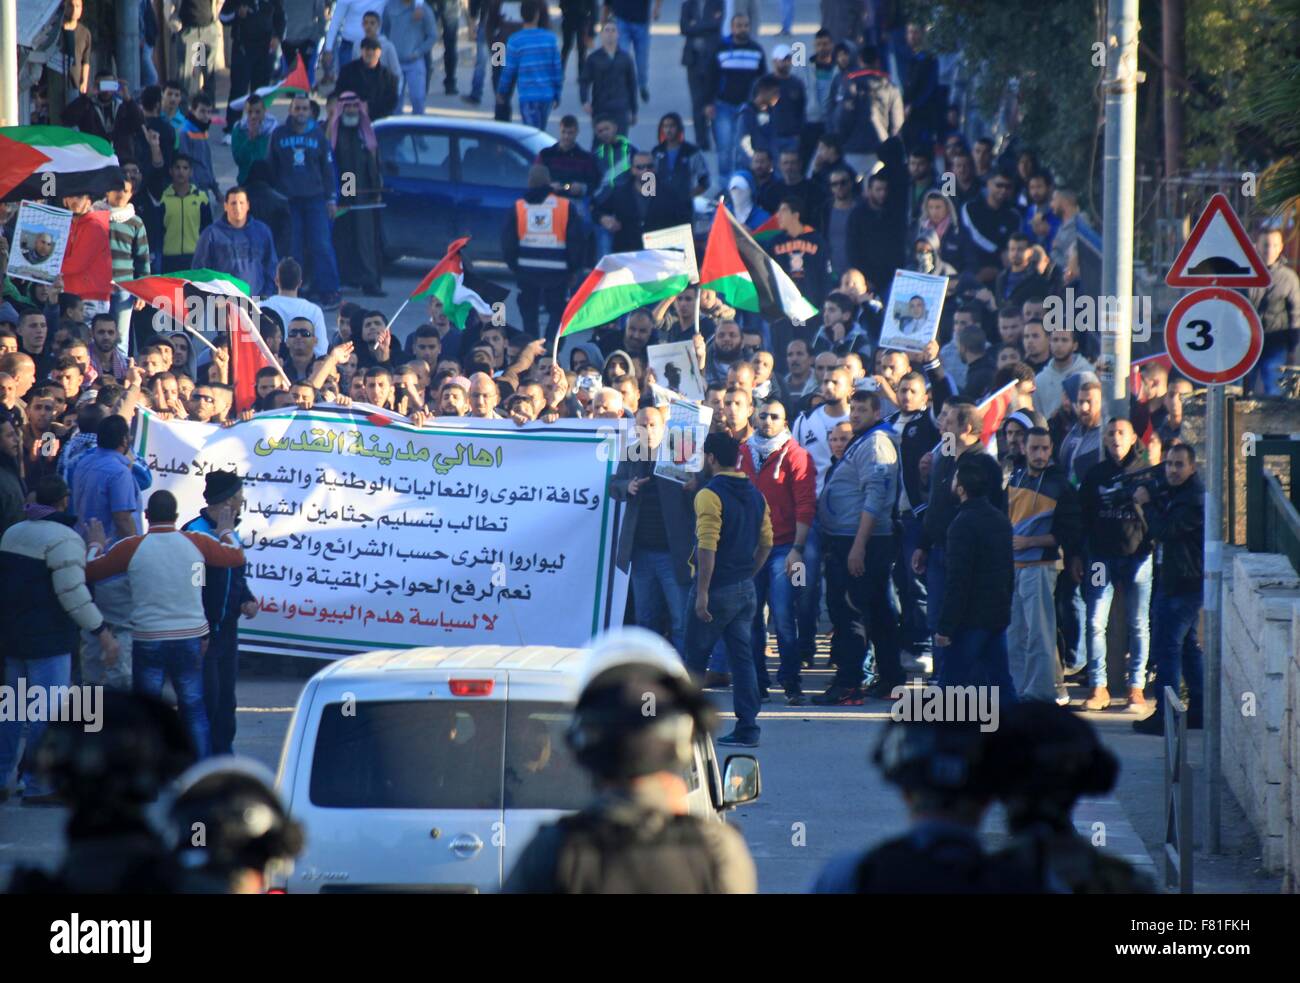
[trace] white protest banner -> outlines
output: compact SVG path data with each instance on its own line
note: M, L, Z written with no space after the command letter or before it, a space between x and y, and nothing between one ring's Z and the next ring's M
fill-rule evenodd
M646 347L648 364L659 383L691 400L702 401L705 395L706 384L701 370L693 341L681 341L669 343L650 345Z
M246 551L248 586L260 603L256 618L240 622L241 649L327 658L383 648L483 643L579 646L623 616L627 579L616 576L611 559L619 510L604 492L618 461L596 420L519 426L507 421L445 418L423 428L370 406L266 412L229 428L160 418L146 411L137 432L136 453L154 471L154 486L177 495L182 523L199 514L206 473L232 469L244 478L245 509L238 529Z
M643 233L643 248L648 249L676 249L684 252L690 278L689 282L694 284L699 282L699 274L692 226L689 223Z
M20 203L13 236L14 246L10 254L6 275L14 279L21 279L47 284L52 283L59 277L68 242L73 215L69 210L28 201Z
M885 308L880 343L880 347L920 353L937 335L940 317L947 289L948 277L911 271L899 270L895 274Z

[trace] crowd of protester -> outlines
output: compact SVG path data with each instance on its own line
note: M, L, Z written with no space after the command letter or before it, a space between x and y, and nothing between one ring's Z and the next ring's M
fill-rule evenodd
M472 314L458 326L437 299L416 302L420 323L401 341L384 312L339 294L382 295L377 211L338 214L340 174L370 174L362 192L378 195L379 158L371 121L407 105L423 112L434 33L458 30L454 3L338 1L330 19L303 17L298 3L248 2L234 53L232 99L271 80L271 40L338 86L326 105L299 93L279 121L256 94L226 116L239 182L221 189L212 162L213 76L201 71L143 89L89 88L89 66L71 99L41 90L49 119L110 140L127 179L101 201L64 199L73 212L108 209L114 280L202 267L239 277L261 301L261 333L280 364L259 373L255 406L236 413L227 334L195 335L116 290L108 302L89 302L54 285L8 280L0 317L0 557L8 595L30 598L21 616L47 626L9 654L7 672L65 681L77 650L84 679L129 686L131 634L136 631L136 685L156 690L171 671L201 748L230 749L238 620L258 609L229 536L241 504L238 477L212 478L203 515L181 517L163 492L144 499L153 478L129 450L136 411L227 426L260 411L364 402L427 424L446 417L508 419L519 425L591 418L625 428L625 446L662 441L665 399L646 352L655 342L692 341L716 435L707 473L683 486L625 460L610 489L627 504L617 560L630 575L629 620L664 632L684 655L703 644L700 571L691 554L728 548L696 497L720 477L746 476L764 498L766 543L745 596L722 620L737 627L707 644L709 682L733 686L751 724L772 685L763 656L771 625L781 660L775 682L796 706L826 617L835 679L813 702L844 706L883 696L915 671L945 683L998 684L1006 698L1069 702L1066 677L1085 672L1087 710L1112 708L1106 625L1116 596L1124 598L1127 645L1120 705L1140 710L1185 678L1194 726L1200 725L1201 502L1196 453L1180 429L1191 386L1157 361L1145 364L1127 416L1106 417L1097 369L1098 337L1049 319L1048 302L1079 282L1078 249L1092 234L1078 200L1029 149L966 137L919 24L894 33L830 18L797 71L790 44L760 45L752 5L738 2L725 35L722 3L685 1L680 15L698 144L677 112L661 117L658 146L642 152L624 134L648 99L648 0L613 3L594 46L595 9L566 7L562 53L543 5L525 0L516 31L493 0L474 12L479 42L509 37L504 65L492 67L500 117L517 93L523 118L545 127L573 47L596 142L587 150L570 115L520 191L527 206L572 203L571 241L548 244L563 256L560 276L529 262L546 253L502 232L519 287L522 328ZM801 325L730 308L716 292L691 286L676 297L551 348L560 309L596 254L640 247L642 232L691 220L690 200L712 188L749 230L776 219L761 243L820 314ZM896 270L947 275L949 290L934 340L918 354L881 345L885 301ZM222 587L159 597L151 615L130 584L200 555ZM1254 300L1280 335L1300 329L1294 275L1270 248L1275 284ZM205 3L177 4L174 37L213 38ZM986 441L982 403L1012 386L998 432ZM89 562L64 531L74 525L105 555ZM79 0L70 0L64 33L82 50ZM454 43L447 45L446 91L455 92ZM466 100L482 99L484 64ZM649 173L657 178L653 196L636 192ZM1136 726L1158 732L1158 712Z

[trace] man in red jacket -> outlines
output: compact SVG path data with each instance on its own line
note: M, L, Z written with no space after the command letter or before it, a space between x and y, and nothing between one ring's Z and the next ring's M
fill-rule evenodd
M796 625L795 587L802 586L806 573L802 554L816 510L815 466L808 453L791 437L783 403L773 396L761 401L755 415L755 432L741 445L739 466L764 496L771 515L773 544L770 555L755 579L757 607L752 634L755 665L758 669L760 692L765 694L770 684L764 657L767 636L764 606L769 605L775 622L780 663L777 679L784 689L788 706L802 706L805 701L801 690L799 650Z

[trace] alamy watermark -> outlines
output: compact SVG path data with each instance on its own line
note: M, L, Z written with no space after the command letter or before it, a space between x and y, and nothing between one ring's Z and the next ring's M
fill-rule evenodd
M65 722L83 723L85 732L96 733L102 729L103 686L55 686L29 685L27 678L19 676L16 685L0 685L0 722L42 723Z
M987 733L998 729L1000 713L999 686L939 686L931 684L912 686L904 684L891 689L892 704L889 715L896 722L949 722L978 723L982 732Z

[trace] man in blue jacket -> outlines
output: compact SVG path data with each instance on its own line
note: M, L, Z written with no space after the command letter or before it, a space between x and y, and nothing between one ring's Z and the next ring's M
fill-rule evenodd
M255 298L274 294L277 259L272 232L266 224L250 216L250 204L246 190L238 185L226 190L224 202L224 215L200 234L194 255L194 269L216 269L248 282L250 292Z
M268 158L276 188L288 197L292 223L292 254L306 259L313 291L322 307L331 308L339 304L339 277L329 226L337 207L335 193L337 184L331 146L324 128L315 124L310 115L310 101L306 95L298 95L292 100L288 125L277 128L272 137Z
M238 622L240 615L251 618L258 612L258 602L247 586L245 565L231 568L205 566L202 594L205 614L209 624L208 648L204 662L204 700L210 728L212 755L231 755L236 728L236 688L238 665ZM236 524L243 504L242 480L235 472L213 471L206 474L204 493L206 506L197 517L184 526L184 530L201 532L218 538L215 512L218 506L229 505Z

